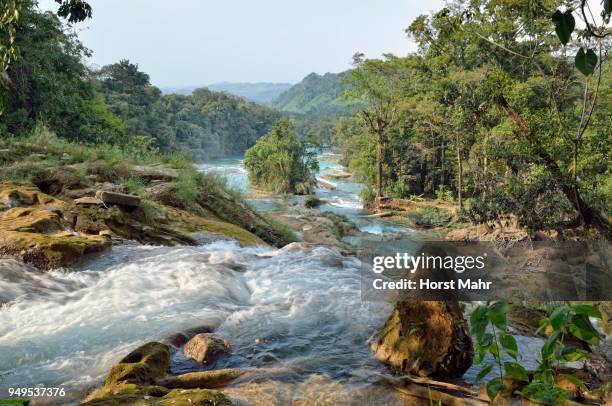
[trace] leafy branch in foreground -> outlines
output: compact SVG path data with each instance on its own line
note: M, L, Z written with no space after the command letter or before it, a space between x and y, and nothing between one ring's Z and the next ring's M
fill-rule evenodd
M538 368L529 374L520 363L520 353L516 340L509 332L507 325L507 314L511 307L508 303L500 301L478 306L470 315L470 331L477 341L476 348L478 355L475 364L482 364L487 354L492 356L493 362L485 363L476 378L479 382L496 369L500 375L487 382L486 388L489 399L494 400L505 387L504 378L509 378L515 381L527 383L518 394L551 405L560 404L568 400L568 393L555 382L555 371L559 370L562 363L585 360L588 353L577 346L564 343L570 335L587 344L594 345L599 344L600 337L589 318L601 319L602 315L596 306L585 304L573 304L567 303L550 309L549 317L541 321L539 331L546 329L550 334L540 349L540 359ZM564 378L580 389L586 391L584 383L572 375L562 374ZM505 361L505 354L509 357L510 361Z

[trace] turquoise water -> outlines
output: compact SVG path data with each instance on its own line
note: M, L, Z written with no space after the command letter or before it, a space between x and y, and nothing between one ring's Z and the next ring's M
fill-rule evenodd
M359 195L363 188L363 184L349 179L331 179L326 177L329 173L340 170L347 170L337 162L341 156L330 152L324 152L318 155L319 170L316 176L336 186L336 190L331 190L321 187L317 187L315 192L318 197L326 202L319 207L321 211L331 212L345 216L355 223L359 230L365 233L379 236L383 234L412 234L414 230L402 224L382 219L367 218L368 212L364 211ZM204 172L214 173L225 178L229 186L249 194L249 187L248 174L244 166L244 156L233 156L220 159L209 160L196 165ZM283 196L271 197L252 196L247 199L256 210L263 211L271 211L276 209L280 204L285 202L288 198Z

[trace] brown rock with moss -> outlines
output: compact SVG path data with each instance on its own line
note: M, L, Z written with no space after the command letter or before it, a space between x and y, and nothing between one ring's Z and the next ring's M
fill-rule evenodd
M391 316L387 321L381 331L376 335L371 343L371 348L376 358L399 372L416 374L421 376L454 377L461 376L471 366L473 358L473 348L471 340L466 329L462 311L457 302L427 301L412 301L408 302L397 302Z
M10 208L0 213L0 255L16 257L41 269L49 269L71 265L81 260L86 255L102 251L110 246L110 242L104 236L94 235L88 235L71 231L70 223L63 216L65 210L69 207L67 203L43 193L31 184L4 183L0 183L0 201Z
M117 364L112 367L106 379L103 387L92 392L82 403L88 405L170 405L231 405L230 401L220 392L209 390L172 390L159 385L156 381L165 376L170 366L170 346L156 342L150 342L139 347L127 355Z
M222 387L227 385L239 377L245 374L246 372L239 369L227 368L208 371L192 372L170 377L164 378L157 381L158 385L168 388L179 388L184 389L201 388L205 388L209 389Z
M184 348L184 352L185 356L194 360L200 363L209 363L213 362L220 357L229 353L230 349L230 345L229 342L209 333L201 333L196 335L187 342Z

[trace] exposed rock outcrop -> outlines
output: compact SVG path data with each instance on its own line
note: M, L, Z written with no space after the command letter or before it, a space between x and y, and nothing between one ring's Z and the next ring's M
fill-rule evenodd
M12 207L0 212L0 256L11 256L32 264L41 269L49 269L71 265L81 260L86 255L102 251L110 246L109 240L103 236L97 235L90 235L73 231L69 222L65 217L69 204L45 194L32 185L24 185L12 183L0 183L0 202L6 207Z

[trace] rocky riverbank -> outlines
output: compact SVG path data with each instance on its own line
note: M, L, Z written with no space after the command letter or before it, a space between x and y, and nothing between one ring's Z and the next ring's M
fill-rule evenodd
M213 182L194 183L189 200L176 198L181 179L174 168L157 165L123 165L122 172L140 182L138 195L129 192L127 184L96 174L95 165L84 163L80 165L48 167L32 173L32 181L0 181L0 256L16 258L44 270L73 265L85 257L105 250L113 244L128 240L160 245L192 244L223 238L232 238L245 245L269 244L281 246L291 241L289 236L269 219L257 213Z

